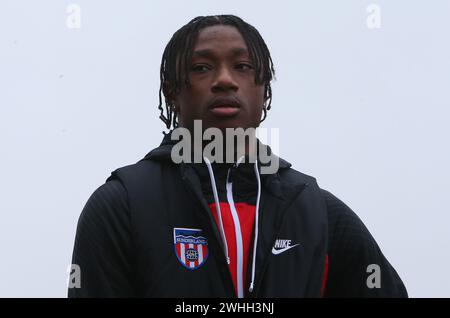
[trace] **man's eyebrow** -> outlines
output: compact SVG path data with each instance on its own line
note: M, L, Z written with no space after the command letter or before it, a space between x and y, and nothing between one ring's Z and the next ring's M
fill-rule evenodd
M237 47L239 48L234 48L230 51L232 51L232 55L234 56L238 56L247 54L248 56L248 50L245 48L241 48Z
M213 57L215 54L213 50L209 49L204 49L202 50L198 50L193 52L193 56L208 57ZM235 47L237 48L232 48L230 51L231 55L234 57L247 54L248 56L248 51L246 48L240 47Z

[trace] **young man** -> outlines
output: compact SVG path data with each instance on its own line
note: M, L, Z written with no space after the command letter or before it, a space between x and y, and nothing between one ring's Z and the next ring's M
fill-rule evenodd
M314 178L295 171L287 161L279 158L279 168L275 173L261 174L262 164L259 156L255 162L213 163L204 156L200 162L174 162L172 150L177 142L172 140L173 130L165 136L161 145L135 164L115 170L105 183L94 192L84 208L79 220L73 255L73 264L78 264L80 272L80 288L69 288L69 297L407 297L407 292L399 276L383 255L373 237L352 210L330 193L320 188ZM269 50L257 30L236 16L221 15L195 18L175 33L164 51L161 67L160 110L162 119L168 129L184 128L193 133L195 120L201 120L203 130L214 128L224 131L228 128L256 128L265 118L271 103L271 82L274 71ZM165 110L161 105L161 91L165 98Z

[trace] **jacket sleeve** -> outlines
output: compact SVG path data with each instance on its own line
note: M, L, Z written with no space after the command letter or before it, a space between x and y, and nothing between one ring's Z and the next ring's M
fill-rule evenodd
M79 266L79 284L69 284L68 293L68 298L91 297L134 297L135 291L132 264L133 246L130 231L130 224L126 190L118 180L113 180L107 182L98 188L91 196L84 207L78 221L72 259L72 264Z
M325 297L387 297L398 298L409 297L402 281L396 271L384 256L375 240L358 216L344 203L329 192L322 190L322 194L327 204L329 227L329 240L328 259L329 265L328 276L325 289Z

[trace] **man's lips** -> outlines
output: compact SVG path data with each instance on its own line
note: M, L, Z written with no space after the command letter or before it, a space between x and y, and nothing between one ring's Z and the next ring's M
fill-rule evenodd
M239 113L241 105L237 98L236 98L232 96L228 96L226 97L219 97L214 100L213 101L209 106L209 110L213 113L213 115L220 117L229 117L234 116L238 113Z
M240 108L235 106L229 105L217 105L210 109L210 110L215 116L222 117L230 117L236 115L240 110Z

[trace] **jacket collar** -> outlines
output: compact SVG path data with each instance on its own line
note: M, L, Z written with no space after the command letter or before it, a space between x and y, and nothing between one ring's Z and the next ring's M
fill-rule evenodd
M269 146L264 144L258 140L259 147L264 147L265 152L272 157L271 160L278 160L279 164L279 168L277 172L272 174L265 174L261 175L262 182L265 187L275 196L280 198L284 198L284 192L280 184L280 173L284 170L289 169L292 165L287 161L279 157L274 154ZM173 147L178 141L171 139L172 130L171 132L165 134L161 143L160 146L150 151L142 160L146 160L168 162L172 162L171 156L171 152ZM188 165L188 166L193 164L187 163L181 163L182 166ZM259 161L260 166L266 166L269 164L264 164Z
M165 134L161 143L160 146L150 151L143 159L144 160L150 159L148 160L164 161L171 160L171 153L172 147L178 142L175 140L171 140L172 131L168 132L170 133ZM267 148L267 153L274 158L279 158L279 169L285 169L291 167L291 164L287 161L275 155L271 150L269 146L264 144L258 140L260 147ZM262 166L266 166L269 164L262 164Z

